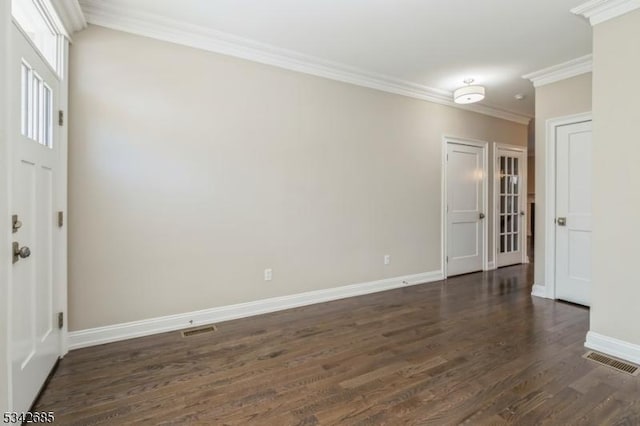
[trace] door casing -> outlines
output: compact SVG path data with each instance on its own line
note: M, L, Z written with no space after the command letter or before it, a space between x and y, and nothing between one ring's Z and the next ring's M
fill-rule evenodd
M544 214L545 220L544 247L545 253L544 260L545 264L544 285L545 289L544 298L556 299L556 229L555 225L556 211L556 156L557 128L561 126L580 123L588 121L592 121L592 112L583 113L571 115L550 119L546 121L546 131L545 150L546 154L545 169L545 209ZM535 292L535 296L541 296L539 292Z
M488 172L489 168L488 155L488 149L489 143L485 141L466 138L447 136L443 136L441 150L442 154L441 197L441 251L442 255L441 260L441 269L443 273L443 277L446 279L448 275L446 258L448 251L447 236L448 238L447 223L447 203L448 199L447 182L447 148L449 143L456 144L467 145L481 148L483 152L484 167L483 170L483 201L486 211L489 207L488 200ZM483 271L489 270L488 263L488 220L483 220L482 230L484 242L483 253Z

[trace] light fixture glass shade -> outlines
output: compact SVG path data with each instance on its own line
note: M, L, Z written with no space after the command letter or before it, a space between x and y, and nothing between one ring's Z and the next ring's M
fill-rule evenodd
M454 91L454 102L460 104L469 104L481 101L485 98L485 88L482 86L476 86L469 85L460 88Z

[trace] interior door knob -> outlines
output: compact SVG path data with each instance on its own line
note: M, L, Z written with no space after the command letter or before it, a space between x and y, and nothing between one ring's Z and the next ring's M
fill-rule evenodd
M16 263L21 258L23 259L29 257L31 253L30 248L26 246L20 247L19 243L17 242L13 242L13 263Z
M479 219L483 219L485 218L485 214L484 213L480 213L479 215Z
M564 217L559 217L558 216L557 221L558 226L566 226L566 218Z
M522 210L520 213L521 216L524 216L525 214L524 210L523 212Z

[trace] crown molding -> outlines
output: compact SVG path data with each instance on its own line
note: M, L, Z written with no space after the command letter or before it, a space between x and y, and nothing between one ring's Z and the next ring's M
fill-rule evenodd
M536 88L583 74L591 72L593 67L592 60L592 53L560 64L559 64L521 76L522 78L530 80Z
M325 78L458 108L526 125L532 117L483 104L461 105L454 103L451 92L362 70L357 68L303 54L230 34L152 14L144 13L129 7L124 11L98 0L79 0L87 21L91 24L209 51Z
M80 6L78 0L50 0L61 21L66 30L68 35L70 35L87 27L87 22Z
M596 25L625 14L637 9L640 8L640 0L591 0L583 4L572 9L571 12L577 15L581 15L588 19L589 19L591 26Z

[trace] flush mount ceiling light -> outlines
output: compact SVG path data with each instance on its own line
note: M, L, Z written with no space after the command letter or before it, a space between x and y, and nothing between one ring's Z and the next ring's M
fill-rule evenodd
M454 91L454 102L460 104L469 104L481 101L485 98L485 89L483 86L473 85L474 79L467 79L463 81L467 86L462 87Z

